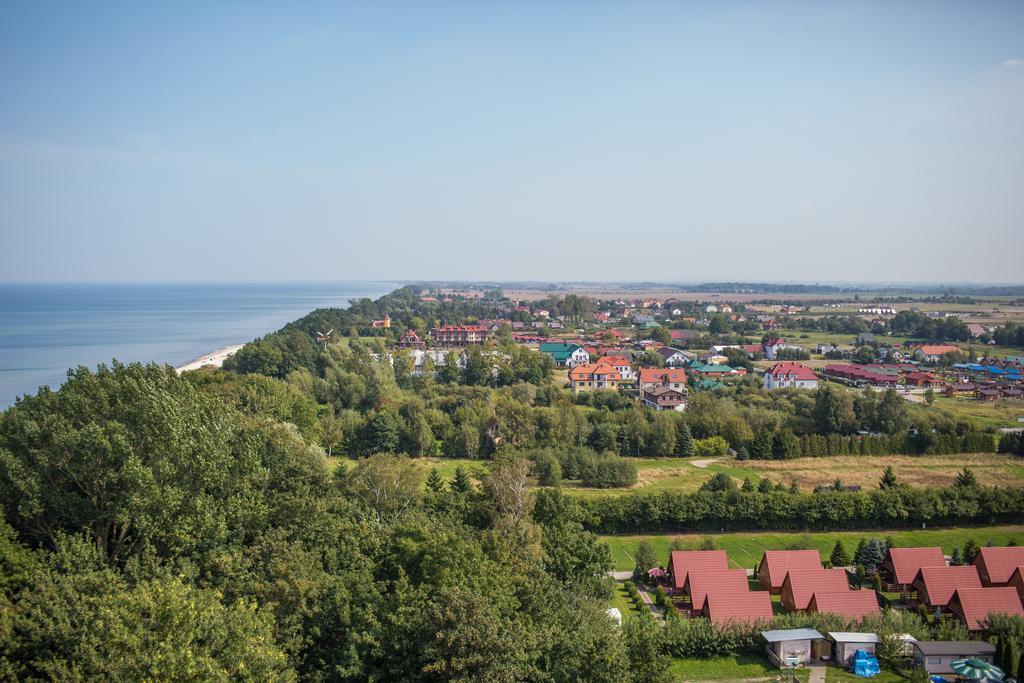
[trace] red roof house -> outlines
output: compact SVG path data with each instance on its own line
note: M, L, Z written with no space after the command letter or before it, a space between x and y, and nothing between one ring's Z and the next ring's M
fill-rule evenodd
M773 613L770 595L767 591L750 591L743 593L712 593L708 595L704 605L703 614L714 624L764 622L770 621L773 617Z
M787 574L791 570L822 569L819 551L815 550L766 550L760 563L757 576L761 585L772 593L779 593Z
M724 571L703 569L699 570L689 570L686 591L691 596L691 603L695 610L702 610L706 598L713 593L729 594L744 593L749 592L749 585L746 571L742 569L733 569Z
M671 587L681 590L686 586L689 571L694 570L702 571L711 570L724 572L728 570L728 558L725 550L707 550L703 551L671 551L668 568Z
M941 547L913 547L911 548L889 548L881 566L883 576L889 585L893 585L902 592L908 591L915 580L921 568L927 566L947 566Z
M820 569L790 570L784 582L780 593L782 605L786 611L807 610L814 593L831 593L849 591L849 583L844 569Z
M976 566L983 586L1008 586L1011 577L1018 566L1024 565L1024 547L983 547L975 558L972 564Z
M1016 588L1023 602L1024 600L1024 565L1017 567L1009 582L1009 586Z
M976 567L972 565L964 566L941 566L921 567L918 576L913 583L913 587L917 594L918 602L924 604L930 609L937 607L945 608L949 603L954 593L960 588L982 588Z
M874 590L846 590L837 592L827 591L815 592L811 599L807 609L808 612L815 612L836 614L852 619L857 619L880 613L877 594Z
M984 630L988 616L992 614L1004 614L1024 617L1024 607L1016 590L1011 587L983 587L981 588L963 588L956 591L949 604L949 611L958 617L966 626L969 631L977 631Z

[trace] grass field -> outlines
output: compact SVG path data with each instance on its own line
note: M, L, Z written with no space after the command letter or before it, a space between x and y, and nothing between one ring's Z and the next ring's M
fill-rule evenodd
M1018 401L999 401L987 402L964 398L951 398L943 396L937 396L932 407L945 412L956 418L973 420L982 427L1023 427L1024 423L1019 422L1019 418L1024 418L1024 402Z
M725 473L740 483L748 476L755 485L762 477L788 486L794 479L802 490L812 490L817 484L829 484L839 477L846 485L860 485L866 488L876 487L886 467L892 466L900 482L915 485L945 486L952 483L956 475L966 466L972 468L981 484L1024 485L1024 462L1019 458L998 454L964 454L952 456L839 456L785 460L758 460L738 461L733 458L724 458L697 468L695 459L665 458L637 458L638 482L629 491L659 492L666 491L694 492L715 473ZM566 489L576 495L587 496L621 495L624 489L592 489L575 486L569 481Z
M615 607L619 609L624 621L634 617L640 613L632 600L628 595L622 582L616 582L613 598L610 607Z
M796 532L764 532L712 534L704 536L690 534L601 536L610 545L615 571L633 570L635 552L639 543L645 540L651 543L660 562L667 563L670 543L677 539L687 547L696 549L705 537L711 539L715 548L727 551L731 566L752 570L755 562L759 561L765 549L818 549L822 554L823 560L828 558L836 541L841 539L851 555L861 537L892 538L897 546L941 546L947 555L956 547L962 547L967 540L972 539L980 546L992 541L996 545L1005 546L1011 541L1024 544L1024 526L991 526L917 530L890 530L819 532L808 533Z
M766 658L758 655L739 655L730 657L722 657L707 659L674 659L669 669L669 673L674 681L739 681L753 679L764 679L772 681L780 681L789 680L788 675L781 672L778 668L771 665ZM808 681L808 670L798 669L794 673L798 681Z

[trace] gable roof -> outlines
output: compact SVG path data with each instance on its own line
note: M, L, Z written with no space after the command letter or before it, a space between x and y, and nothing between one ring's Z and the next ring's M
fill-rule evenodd
M859 618L880 613L877 595L874 590L846 590L842 591L827 591L815 592L811 599L809 607L818 612L842 615L849 618Z
M630 360L620 356L611 356L608 355L600 357L597 361L598 364L607 364L617 368L627 366L631 366L631 362Z
M680 589L684 587L689 570L714 569L720 571L728 571L728 558L725 550L699 550L697 551L671 551L668 568L673 578L673 586Z
M956 591L950 605L959 605L959 611L963 614L968 630L981 630L988 616L994 613L1024 616L1024 607L1015 588L1009 587L984 587L982 588L961 588Z
M564 361L571 357L573 353L582 347L576 344L560 342L544 342L540 344L539 351L545 353L552 355L553 359L557 361Z
M806 570L790 570L783 585L789 584L793 600L793 609L807 609L814 593L844 592L849 590L849 584L845 570L841 569L823 569L819 568Z
M1017 567L1024 564L1024 547L983 547L975 558L972 564L978 566L983 579L987 578L987 583L1002 584L1007 583Z
M706 603L706 610L709 620L714 624L766 621L770 621L773 617L773 613L770 595L767 591L749 591L740 593L712 593L707 596Z
M621 375L615 367L606 363L591 363L578 365L570 370L568 376L571 381L585 381L594 379L617 380L621 379Z
M947 606L953 595L959 588L980 588L981 584L976 567L972 565L964 566L936 566L922 567L915 582L924 593L927 601L932 606Z
M822 567L819 550L766 550L761 562L766 562L770 586L773 589L780 589L790 569L797 570L821 569Z
M663 359L667 360L677 354L685 358L685 354L683 354L680 350L665 346L658 349L658 353L662 356Z
M958 352L961 350L958 346L950 345L923 345L918 348L922 354L930 356L941 356L950 352Z
M890 548L883 563L887 566L891 566L897 583L909 585L914 581L920 569L925 566L945 566L946 562L941 547L912 547L910 548Z
M780 362L773 365L766 373L776 379L783 378L789 380L797 380L806 381L817 380L817 376L809 367L793 362Z
M723 571L716 569L691 569L688 574L689 591L694 609L702 609L705 601L711 594L725 594L730 595L749 592L749 585L746 571L742 569L734 569Z

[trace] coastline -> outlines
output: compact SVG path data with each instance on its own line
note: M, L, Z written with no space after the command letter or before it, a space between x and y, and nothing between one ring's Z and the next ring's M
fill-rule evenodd
M244 346L244 344L238 344L224 347L198 357L176 368L179 374L186 371L196 370L203 367L212 367L217 368L221 367L226 359Z

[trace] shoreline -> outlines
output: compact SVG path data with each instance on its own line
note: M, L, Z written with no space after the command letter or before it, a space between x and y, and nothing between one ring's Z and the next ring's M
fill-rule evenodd
M175 368L179 374L186 371L196 370L205 367L209 367L220 368L228 357L232 355L244 346L244 344L237 344L223 347L214 351L195 358L186 363Z

